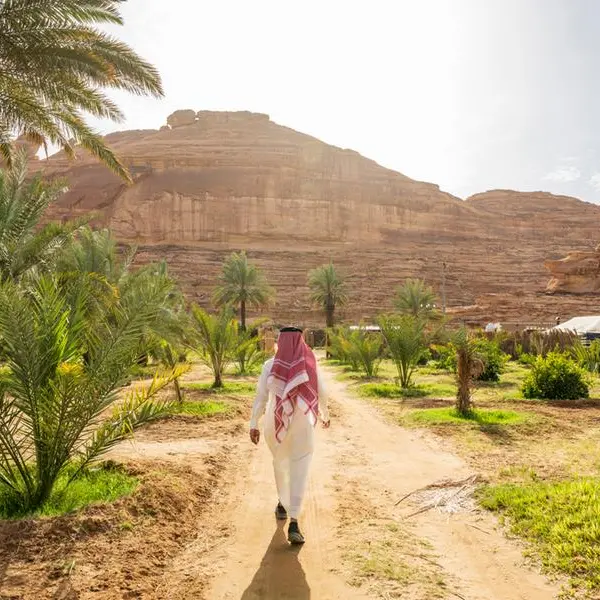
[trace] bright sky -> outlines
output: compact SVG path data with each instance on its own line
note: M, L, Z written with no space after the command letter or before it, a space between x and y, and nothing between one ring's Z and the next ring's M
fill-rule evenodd
M155 128L164 123L173 109L246 110L268 113L274 121L315 136L328 143L349 148L416 179L433 182L461 197L494 188L553 191L600 203L600 0L169 0L129 0L122 6L126 24L115 32L159 68L168 94L164 101L116 96L127 116L126 125L100 124L102 131L127 128Z

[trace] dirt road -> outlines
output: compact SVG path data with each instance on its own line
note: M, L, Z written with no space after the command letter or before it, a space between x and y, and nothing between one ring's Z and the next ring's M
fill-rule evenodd
M335 380L333 371L324 369L331 398L332 428L320 431L301 525L308 542L300 550L287 545L284 527L275 522L273 510L277 501L269 453L264 442L255 448L247 438L245 422L236 436L227 438L222 452L229 467L201 520L197 539L174 558L155 597L166 600L345 600L377 598L492 600L547 600L557 597L558 585L550 584L537 570L526 565L519 544L504 537L492 515L476 510L474 503L450 513L432 509L415 514L427 504L428 498L414 494L397 504L405 495L442 480L463 481L474 474L461 459L437 447L435 437L389 423L372 407L351 395L344 384ZM179 444L137 444L136 454L151 459L158 453L171 460L193 466L212 445L195 437Z
M329 431L320 431L309 491L302 521L308 543L299 551L286 544L284 530L276 525L272 512L276 499L268 450L263 443L257 449L244 441L236 477L219 511L232 525L231 535L206 558L217 574L206 596L212 600L304 599L321 600L381 597L451 597L472 600L547 600L555 597L559 590L533 569L524 564L520 547L503 536L492 516L473 510L448 515L432 509L405 519L420 507L409 499L395 507L396 501L411 492L440 480L463 480L473 474L460 459L435 447L433 438L386 423L374 409L349 394L344 384L334 380L331 372L326 371L332 402L333 425ZM400 524L408 541L407 553L418 553L415 542L429 549L427 561L436 571L435 576L444 580L434 595L417 580L403 594L401 585L391 585L393 593L382 583L357 587L353 572L352 553L361 543L374 544L378 528L373 528L373 538L366 528L380 522Z

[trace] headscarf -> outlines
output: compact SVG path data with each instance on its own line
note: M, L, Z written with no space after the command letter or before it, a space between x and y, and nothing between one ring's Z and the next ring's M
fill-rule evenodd
M318 386L316 366L316 359L312 351L303 338L301 330L282 329L277 344L277 350L272 368L267 381L267 387L276 395L275 416L275 436L278 443L282 442L287 432L293 415L298 405L298 400L302 399L306 407L305 414L313 413L312 423L316 425L318 409Z

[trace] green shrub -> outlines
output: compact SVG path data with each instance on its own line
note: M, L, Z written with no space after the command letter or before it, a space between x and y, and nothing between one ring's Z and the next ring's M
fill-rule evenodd
M481 338L474 341L475 351L484 364L484 368L477 379L481 381L496 382L500 380L500 375L504 372L506 363L509 358L500 348L496 342Z
M456 350L452 344L441 346L436 346L432 352L434 359L434 364L438 369L452 372L456 372Z
M479 338L473 341L474 350L478 358L483 362L484 366L483 372L476 378L481 381L499 381L500 374L504 372L506 363L509 359L508 355L504 354L496 342L483 338ZM457 371L457 364L456 347L452 344L436 348L438 357L435 363L437 368L453 372Z
M589 346L584 346L580 341L571 348L571 354L574 360L584 369L592 373L600 373L600 340L593 340Z
M585 371L573 361L566 356L555 352L547 354L546 358L538 357L522 386L522 392L525 398L531 398L565 400L571 400L589 397L589 385Z
M532 366L535 362L537 357L533 355L528 353L521 353L516 361L520 364L527 366Z

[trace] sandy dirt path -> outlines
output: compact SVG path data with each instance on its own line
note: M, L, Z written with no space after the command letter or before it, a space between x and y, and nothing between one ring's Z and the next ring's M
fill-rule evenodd
M206 598L210 600L320 600L374 598L415 598L410 592L404 593L396 587L394 595L381 586L376 590L349 586L350 570L341 558L353 545L353 537L347 537L340 521L352 515L354 505L366 515L373 516L359 502L359 494L370 500L380 519L399 522L429 544L435 557L433 562L446 583L441 594L434 596L470 600L548 600L556 597L558 588L525 564L518 544L504 537L492 515L475 511L449 515L433 510L408 518L418 507L409 499L395 507L396 501L409 493L440 480L461 480L473 474L462 460L436 447L434 438L416 431L406 430L384 421L374 408L352 396L344 384L335 380L332 372L326 369L325 373L332 400L332 427L329 431L320 430L308 494L301 523L308 542L299 551L287 545L284 529L276 524L273 513L276 497L269 453L264 442L256 449L244 438L235 449L229 484L223 488L222 500L215 506L213 529L222 522L223 540L202 537L174 561L187 575L185 590L174 580L167 586L169 598ZM194 573L212 574L212 583L201 595L194 595Z

